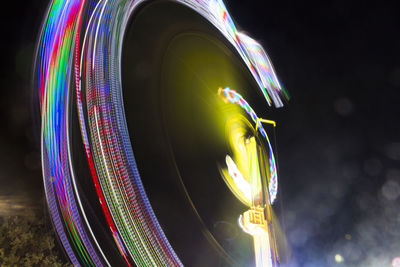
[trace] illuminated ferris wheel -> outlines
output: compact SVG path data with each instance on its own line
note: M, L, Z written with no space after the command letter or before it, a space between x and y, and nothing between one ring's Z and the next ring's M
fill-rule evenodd
M69 259L75 266L112 266L124 264L128 266L198 266L235 265L278 266L280 259L278 251L277 232L272 206L277 196L278 185L276 161L273 148L264 125L276 126L273 121L261 119L249 103L265 100L261 115L270 106L281 107L288 95L282 88L266 53L260 44L237 29L222 0L186 1L142 1L53 0L50 5L44 21L37 54L36 80L41 108L42 133L41 137L43 176L47 201L54 227ZM222 220L233 227L235 240L219 236L213 226Z

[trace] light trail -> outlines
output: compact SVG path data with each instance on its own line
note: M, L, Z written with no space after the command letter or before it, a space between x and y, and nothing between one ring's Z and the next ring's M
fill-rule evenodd
M138 7L152 2L148 0L129 1L125 0L88 1L82 0L52 0L42 27L37 56L37 76L41 117L41 143L43 176L46 196L54 227L69 258L75 266L97 266L108 265L108 261L86 218L85 211L81 204L69 148L71 141L69 136L70 120L68 113L71 95L75 87L76 101L83 144L95 190L111 234L119 250L127 265L148 266L182 266L181 262L170 245L154 214L142 184L130 141L123 106L120 69L123 39L130 17ZM233 45L253 76L269 105L282 106L281 98L289 97L282 88L267 55L258 43L246 35L238 31L222 0L174 0L173 2L187 6L200 14L216 28ZM80 36L81 32L85 33L82 46ZM84 92L86 107L82 100L82 92Z

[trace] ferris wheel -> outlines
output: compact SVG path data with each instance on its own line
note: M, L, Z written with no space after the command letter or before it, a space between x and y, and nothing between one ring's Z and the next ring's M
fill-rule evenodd
M259 43L237 29L222 0L151 1L139 0L72 1L54 0L50 4L44 20L37 52L36 69L36 82L41 110L41 136L43 177L47 202L53 224L62 245L71 262L77 266L184 266L244 265L254 263L258 266L278 266L280 260L277 238L277 226L272 207L277 197L278 183L276 157L264 124L275 128L275 122L258 117L250 103L254 102L263 116L271 106L280 107L289 96L280 84L267 54ZM215 225L229 225L230 233L223 234Z

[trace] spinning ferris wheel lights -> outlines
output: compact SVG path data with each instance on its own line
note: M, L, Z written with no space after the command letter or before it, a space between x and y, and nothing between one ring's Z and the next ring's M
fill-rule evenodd
M227 88L223 89L219 88L218 93L226 103L238 104L251 118L256 125L256 131L254 136L249 136L246 130L241 126L230 127L228 134L228 139L230 139L231 149L234 155L234 160L228 154L225 159L227 168L221 171L223 178L227 185L236 197L249 207L249 210L240 215L238 222L243 231L249 234L253 237L253 242L256 266L259 267L271 267L278 266L279 258L276 241L275 231L272 225L272 211L271 206L276 198L277 190L277 175L273 151L266 132L261 123L267 123L276 126L276 121L259 118L244 98L234 90ZM259 131L263 137L267 142L269 148L267 153L262 145L264 142L257 141L256 136ZM268 157L268 161L264 160Z

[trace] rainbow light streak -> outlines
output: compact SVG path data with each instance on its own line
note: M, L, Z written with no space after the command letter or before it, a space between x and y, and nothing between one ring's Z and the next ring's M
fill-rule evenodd
M273 204L276 198L277 194L278 187L277 170L276 163L271 143L265 130L262 125L259 121L259 117L257 116L255 112L244 98L240 94L233 90L228 87L224 88L219 88L218 93L224 100L231 103L238 104L252 119L254 123L256 123L258 129L263 137L267 140L269 152L270 176L268 187L269 195L271 204Z
M128 266L182 266L181 262L170 245L157 220L144 190L136 164L127 128L123 105L120 68L123 38L130 17L139 6L153 1L146 0L53 0L48 9L42 28L37 57L37 75L42 128L41 136L43 177L47 201L55 229L68 256L75 266L97 266L110 265L93 233L80 200L80 195L75 178L70 149L71 141L69 136L71 96L74 84L82 139L93 183L111 234L121 254ZM279 94L287 98L287 94L281 87L266 53L258 43L237 30L222 0L170 0L191 7L216 27L235 48L249 69L269 104L274 103L276 107L283 106ZM271 200L275 198L277 186L275 161L269 144L270 151L271 179L270 186ZM231 100L239 94L231 93L224 88L223 92L232 95L227 99L240 104L256 120L256 114L240 96L236 102ZM264 129L260 126L259 131L268 139ZM79 36L84 33L83 39Z
M94 249L97 243L93 237L88 235L85 229L90 229L80 211L81 206L75 194L75 190L72 171L70 165L68 118L68 103L69 97L67 88L70 82L72 60L73 56L73 40L76 34L75 19L81 13L83 6L83 1L74 1L70 2L60 1L54 1L49 8L47 19L44 23L42 36L39 49L38 73L39 77L39 88L42 123L42 164L46 196L54 225L67 254L74 265L102 266L104 261L98 254L102 254L100 248Z

